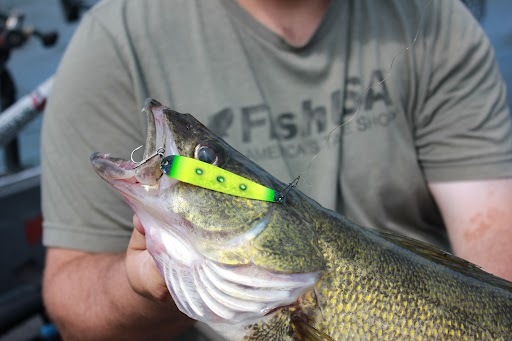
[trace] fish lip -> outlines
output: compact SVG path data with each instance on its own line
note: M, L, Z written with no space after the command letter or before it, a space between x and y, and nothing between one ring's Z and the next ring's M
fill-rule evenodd
M171 131L166 121L170 119L167 114L171 109L165 106L164 106L156 100L148 98L145 102L142 111L146 113L147 121L147 134L146 145L144 155L144 160L156 154L157 150L164 149L163 156L165 157L171 155L179 155L179 154L172 131Z
M100 152L96 152L91 155L90 160L93 167L96 172L104 179L108 181L112 180L127 180L134 176L134 174L137 164L132 161L120 158L112 157L108 154L98 153Z
M115 158L107 154L97 152L92 154L90 160L93 168L99 176L122 194L130 202L140 196L137 195L138 189L142 187L137 184L137 180L135 176L135 163L131 161L119 158Z
M158 137L157 134L156 121L155 123L156 118L153 112L153 108L157 107L162 105L154 99L147 98L145 101L142 111L146 114L147 124L147 130L145 147L143 159L146 159L158 151L156 147Z
M147 99L142 110L146 114L147 120L147 136L143 160L140 162L110 156L110 155L97 152L92 154L90 158L91 163L94 169L101 177L124 195L133 199L150 194L157 194L162 190L170 187L176 182L167 177L162 177L162 173L160 169L160 163L156 157L164 157L178 154L178 152L174 138L167 122L168 118L166 114L170 109L164 106L154 99ZM149 171L149 173L154 173L155 177L153 183L146 183L139 181L137 172Z

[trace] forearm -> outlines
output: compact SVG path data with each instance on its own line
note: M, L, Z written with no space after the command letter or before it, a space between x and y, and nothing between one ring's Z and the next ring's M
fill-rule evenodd
M157 302L144 297L134 292L129 282L125 267L125 254L79 254L71 259L64 262L59 262L59 253L64 251L57 249L49 249L48 254L47 268L45 272L43 294L48 313L65 339L157 339L164 339L168 340L177 335L191 326L192 321L179 312L170 298L165 302Z
M442 212L453 249L455 255L468 260L480 266L486 271L512 282L512 212L509 206L512 201L512 179L475 181L445 183L435 183L428 184Z
M461 236L450 238L455 241L452 243L454 254L471 262L480 266L484 270L497 276L512 281L512 238L511 234L512 226L491 226L482 221L480 226L470 226L466 234ZM490 231L485 231L486 227L490 227Z

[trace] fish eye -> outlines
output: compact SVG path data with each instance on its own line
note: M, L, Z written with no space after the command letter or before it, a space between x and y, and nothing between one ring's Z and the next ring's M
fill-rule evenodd
M196 147L195 154L195 158L201 161L212 164L218 164L218 158L217 154L211 147L204 145L199 145Z

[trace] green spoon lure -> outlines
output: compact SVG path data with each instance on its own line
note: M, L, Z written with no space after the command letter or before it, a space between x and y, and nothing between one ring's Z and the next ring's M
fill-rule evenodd
M211 190L235 196L256 200L271 202L282 202L283 197L274 190L219 167L196 159L178 155L171 155L162 159L161 166L162 172L168 176L177 180L197 186Z

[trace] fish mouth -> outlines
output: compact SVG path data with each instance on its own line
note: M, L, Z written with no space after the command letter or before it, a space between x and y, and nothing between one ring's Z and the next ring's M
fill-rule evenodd
M154 99L147 99L142 110L146 115L147 119L147 135L143 157L142 161L138 162L132 160L109 156L111 155L97 152L91 155L90 161L95 171L106 181L125 195L132 197L137 194L137 190L143 190L145 195L160 189L163 185L167 188L175 182L170 179L165 181L159 181L162 177L162 172L160 167L162 158L171 155L175 155L179 154L172 132L166 120L170 119L166 114L170 109L164 106Z

